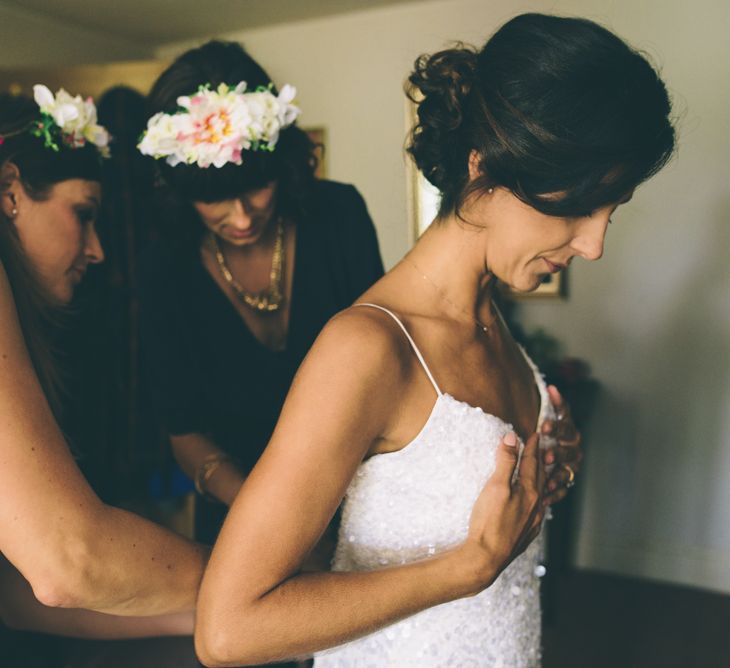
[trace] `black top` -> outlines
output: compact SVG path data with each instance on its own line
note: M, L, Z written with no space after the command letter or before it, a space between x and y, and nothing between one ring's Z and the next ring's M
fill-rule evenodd
M349 305L384 273L375 232L364 202L353 186L318 180L308 216L297 224L294 270L286 350L274 352L259 342L202 264L198 248L159 242L147 250L140 259L139 281L140 323L143 347L152 382L166 428L172 434L204 433L238 462L246 473L253 467L268 442L296 370L327 320ZM196 534L200 540L212 539L225 512L213 504L197 503Z

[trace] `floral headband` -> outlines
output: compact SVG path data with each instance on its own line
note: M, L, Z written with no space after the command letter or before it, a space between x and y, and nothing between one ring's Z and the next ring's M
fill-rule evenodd
M179 110L174 114L158 113L149 119L147 129L138 145L139 152L157 159L165 158L168 165L186 164L206 168L212 165L219 168L228 163L239 165L243 162L242 151L274 151L280 131L293 124L300 113L300 109L292 103L297 90L289 85L283 86L277 97L272 92L273 84L246 93L246 81L233 87L221 83L215 91L205 84L193 96L182 96L177 99Z
M97 123L96 108L91 98L83 99L79 96L73 97L62 88L54 96L46 86L38 84L33 87L35 101L39 106L41 114L40 120L34 120L27 126L16 132L0 136L0 145L6 138L27 132L44 140L44 146L56 152L60 150L59 143L70 149L81 148L88 144L94 144L102 158L110 157L108 144L110 139L108 131Z

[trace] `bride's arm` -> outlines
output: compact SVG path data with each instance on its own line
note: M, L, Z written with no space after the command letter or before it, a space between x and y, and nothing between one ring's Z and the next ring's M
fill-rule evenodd
M78 608L83 607L116 614L141 615L192 610L207 551L133 514L103 504L91 489L76 465L50 410L35 373L22 337L7 276L0 263L0 550L30 583L37 598L45 605Z
M185 635L193 635L193 611L149 617L126 617L79 609L52 608L42 605L33 595L30 585L8 561L0 555L0 620L6 626L17 630L32 631L79 638L114 639Z
M513 494L509 483L517 461L516 448L501 447L496 471L479 500L479 517L473 516L470 539L460 547L427 560L372 572L302 573L299 567L326 527L339 504L354 473L376 439L387 434L412 364L410 353L394 347L393 338L372 316L353 310L339 316L326 327L298 373L271 442L239 493L225 522L201 586L196 625L196 646L202 662L212 666L233 666L305 655L369 632L428 607L476 593L489 585L515 552L523 549L519 536L529 540L534 535L538 494L535 479L537 474L536 439L532 439L523 459L521 488Z

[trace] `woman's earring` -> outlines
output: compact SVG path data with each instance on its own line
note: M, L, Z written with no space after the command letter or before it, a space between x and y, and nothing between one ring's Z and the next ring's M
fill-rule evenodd
M494 189L495 188L491 187L488 190L489 195L494 193Z
M17 203L14 194L10 193L9 194L9 195L12 205L11 215L13 218L16 217L18 212L17 207Z

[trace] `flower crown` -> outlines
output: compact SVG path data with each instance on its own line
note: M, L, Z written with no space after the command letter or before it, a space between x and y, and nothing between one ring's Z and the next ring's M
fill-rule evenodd
M292 103L297 90L289 85L283 86L277 97L272 93L273 83L246 93L247 82L241 82L233 88L223 82L213 91L207 83L191 96L182 96L177 99L178 111L172 114L158 113L148 120L147 129L138 145L139 152L157 159L165 158L168 165L186 164L206 168L212 165L219 168L228 163L239 165L243 162L242 154L243 150L258 151L274 151L280 131L293 124L300 113L300 109Z
M33 87L34 98L40 109L42 119L33 121L28 129L32 135L44 139L44 146L58 152L60 144L72 149L84 147L87 143L95 146L102 157L106 158L110 157L109 144L110 135L104 127L98 124L96 108L91 98L83 99L79 96L73 97L62 88L54 96L46 86L38 84Z

